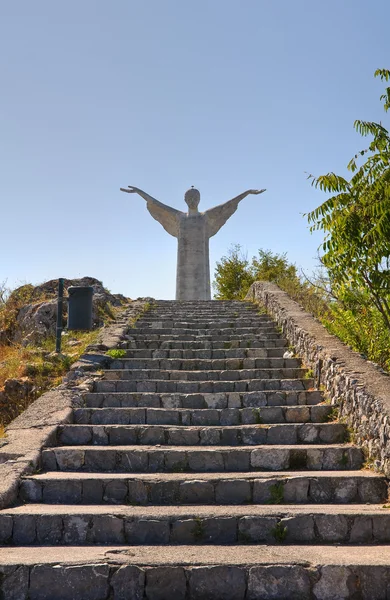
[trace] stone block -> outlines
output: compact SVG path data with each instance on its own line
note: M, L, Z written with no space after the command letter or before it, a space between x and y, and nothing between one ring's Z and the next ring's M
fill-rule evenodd
M202 519L202 525L204 533L203 540L205 543L222 544L231 544L236 543L237 537L237 522L236 518L230 517L214 517Z
M92 479L88 480L82 480L82 493L81 502L85 504L97 504L102 502L103 496L103 482L98 479Z
M194 410L192 416L192 424L199 426L214 426L220 424L220 416L218 410L214 409L200 409L198 410Z
M187 585L185 573L183 567L177 567L163 566L147 569L146 574L146 580L145 595L147 600L166 600L170 599L179 600L185 600L186 596L186 589Z
M231 480L227 480L219 481L216 485L216 490L215 495L217 504L243 504L251 502L252 497L251 486L250 482L246 480L233 479Z
M308 572L306 569L298 565L287 565L285 566L260 566L252 567L249 572L247 600L311 600L310 580Z
M27 600L30 596L28 595L29 579L29 567L25 566L3 565L0 568L0 591L1 597L5 600Z
M29 600L77 600L104 600L108 597L109 589L108 581L109 573L109 565L91 564L93 565L73 565L69 566L55 565L38 565L31 568L30 575Z
M220 424L223 426L241 425L241 417L239 409L233 408L229 408L221 411L220 416Z
M123 544L125 540L124 535L124 524L122 519L113 515L94 515L92 518L92 528L88 535L89 538L92 543L101 544Z
M287 478L285 482L284 489L284 502L286 503L295 504L306 503L308 502L309 484L309 479L305 477L300 477L296 478Z
M180 484L179 481L162 481L160 482L154 482L150 489L150 499L152 504L163 505L174 505L179 497L179 488Z
M378 503L385 502L387 498L388 493L386 480L382 478L374 478L370 477L360 479L358 485L358 493L360 502L365 503Z
M189 453L188 458L188 464L191 471L209 472L213 472L224 471L224 465L223 456L221 452L215 451L209 451L205 450L200 452L196 451Z
M275 541L272 531L277 523L277 517L265 517L247 516L239 519L238 524L238 532L239 540L252 543L274 543Z
M189 545L196 543L203 542L203 525L201 520L193 519L181 519L173 522L171 526L171 534L170 543L186 544Z
M149 427L140 428L139 433L139 443L143 445L157 445L164 444L165 442L164 430L160 427L156 426L151 426ZM129 443L135 443L135 439L134 442Z
M168 444L173 445L183 446L187 445L192 446L199 444L199 431L188 428L180 427L182 428L172 428L168 430Z
M128 480L128 496L130 504L142 505L146 505L148 501L147 487L143 481L137 480Z
M373 537L376 543L389 543L390 537L390 515L386 514L382 514L380 518L373 518Z
M110 582L114 593L113 596L116 600L143 600L144 596L145 576L144 570L136 566L124 565L117 569L112 576Z
M63 538L65 544L69 544L76 545L85 544L87 540L87 534L89 530L90 522L90 517L87 516L71 515L63 518L64 528Z
M263 392L255 392L251 393L244 393L242 403L243 407L251 408L254 407L263 407L267 406L267 395Z
M341 542L347 540L348 532L348 518L344 515L327 514L323 515L316 515L315 520L320 541L327 542Z
M213 484L207 481L195 480L187 480L189 481L182 482L179 487L180 493L180 502L184 504L210 504L214 503L215 499L214 487Z
M333 502L340 503L345 503L356 502L357 498L358 490L358 481L354 478L338 478L333 481L334 494L333 497Z
M166 471L171 472L171 471L176 472L184 472L188 470L187 454L184 451L171 449L171 450L164 453L164 467Z
M124 503L128 493L128 487L127 482L117 479L115 479L106 483L104 492L103 501L106 502L118 504L122 504Z
M95 472L98 471L105 472L114 471L116 466L116 454L115 450L104 448L98 449L89 449L85 451L85 458L84 462L86 470Z
M321 566L320 573L320 579L313 585L313 592L315 600L344 600L355 597L353 593L357 591L353 576L350 568L346 566L330 565Z
M214 409L223 409L227 407L227 398L225 393L211 393L206 396L205 395L205 400L207 407L207 408Z
M107 469L101 468L102 471L107 470L111 471L117 470L120 472L146 472L148 468L149 459L148 452L143 450L122 450L117 453L119 461L117 467L110 462L110 469L106 468ZM114 460L115 458L115 452L114 454Z
M224 457L224 461L225 469L221 469L223 470L237 472L245 472L250 470L250 451L229 451L225 453Z
M297 516L281 519L281 525L287 528L286 542L299 543L314 542L315 540L314 518L310 515L305 515L303 516Z
M13 523L13 517L10 515L1 514L0 519L0 544L6 544L10 542L12 537Z
M268 443L269 435L269 431L267 427L262 426L258 425L258 426L242 428L241 433L242 444L247 445L262 445Z
M110 428L110 437L104 427L94 426L92 429L92 443L95 445L106 445L110 443L113 444L121 443L123 442L118 442L115 436L117 432L117 428Z
M129 545L139 544L143 545L168 544L170 535L169 522L166 520L138 519L125 522L125 531L126 543L131 544Z
M216 445L220 444L221 430L209 427L208 429L207 427L199 431L200 440L200 444L208 446L209 445Z
M55 452L58 469L64 471L74 471L78 470L83 467L84 461L84 451L75 448L63 449L57 448Z
M19 491L21 499L25 501L36 503L40 503L42 500L42 486L41 482L30 479L21 480Z
M289 467L289 463L290 453L288 449L261 448L251 451L251 457L250 459L252 468L262 470L278 471L286 469Z
M353 521L353 524L351 529L349 541L353 544L358 543L371 543L373 536L373 518L366 516L356 516ZM387 541L390 541L390 536L389 534Z
M225 566L204 566L200 567L192 567L189 582L189 600L241 600L245 599L246 583L245 571L239 567Z
M33 544L36 540L36 519L35 515L19 515L14 516L13 536L12 537L14 544L22 546L27 545Z
M39 544L50 545L60 544L62 540L62 528L63 526L62 517L54 515L40 515L37 520L36 526L37 534L37 541Z

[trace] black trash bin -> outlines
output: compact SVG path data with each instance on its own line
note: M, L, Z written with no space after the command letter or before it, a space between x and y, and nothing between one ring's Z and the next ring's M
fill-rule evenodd
M67 328L70 330L92 330L92 307L93 287L89 286L74 286L68 288L68 292L69 296L68 301L68 321Z

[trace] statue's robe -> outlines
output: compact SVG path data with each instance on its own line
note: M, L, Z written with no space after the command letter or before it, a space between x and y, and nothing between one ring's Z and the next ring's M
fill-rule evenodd
M147 207L150 213L164 228L170 234L178 239L176 290L176 300L211 300L209 253L209 238L214 236L236 210L239 203L239 200L232 200L201 213L188 214L173 208L153 199L147 201Z

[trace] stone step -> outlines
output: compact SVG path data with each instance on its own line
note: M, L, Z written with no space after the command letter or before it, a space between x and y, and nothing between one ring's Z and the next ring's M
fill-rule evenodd
M209 360L216 359L246 359L250 358L263 359L282 359L286 349L282 347L280 348L243 348L221 349L137 349L125 350L126 354L126 358L137 359L177 359L182 360L195 359L193 360L205 359Z
M152 379L126 380L96 380L94 383L94 392L128 392L177 393L188 394L234 392L246 392L272 390L273 391L301 391L314 389L314 380L309 378L307 379L268 379L228 380L216 381L208 380L200 381Z
M326 423L333 418L333 407L325 404L316 406L288 406L253 408L214 408L188 409L167 407L163 408L120 408L116 407L110 408L82 408L74 410L74 424L104 425L109 424L132 425L169 425L213 427L218 426L231 426L294 423L308 424L313 423Z
M177 370L185 371L232 370L255 369L295 369L301 367L302 361L296 358L257 358L253 357L243 358L231 358L207 359L201 358L191 359L161 358L157 357L148 359L144 358L122 358L114 360L110 365L112 370L126 370L179 371Z
M379 552L374 546L363 547L350 545L345 551L341 546L319 545L255 545L172 545L163 553L161 546L76 546L4 548L0 550L0 567L3 575L0 585L2 596L7 599L52 600L126 600L130 599L163 600L338 600L384 600L389 583L390 546L382 545Z
M269 342L275 341L283 339L286 346L287 342L278 332L268 333L239 333L235 330L234 333L223 333L219 334L209 333L200 333L193 330L188 334L174 332L169 334L161 330L148 330L130 329L126 337L129 341L145 340L166 342L167 341L197 341L201 338L202 344L205 342L218 342L218 347L235 347L234 342L249 342L252 347L256 347L255 343L261 341Z
M126 369L113 368L104 372L104 377L106 381L112 381L125 380L132 381L149 380L172 381L202 381L206 380L215 383L222 381L261 380L299 379L304 378L308 370L304 368L295 367L293 368L242 368L218 369L218 365L227 362L215 360L213 369L192 370L176 369L161 369L157 368L153 369L132 368ZM241 362L247 361L247 364L252 364L257 359L243 359ZM237 365L241 359L232 359Z
M216 448L212 446L167 446L163 447L149 446L115 446L111 447L93 446L61 447L48 448L42 451L42 469L47 470L109 472L173 472L177 471L200 472L246 471L261 470L282 471L287 469L332 470L355 470L361 468L364 460L362 451L357 447L345 444L319 445L312 446L298 445L246 446L236 447L228 446Z
M207 319L203 318L183 319L177 316L170 319L148 316L150 317L139 319L136 323L136 328L169 329L204 329L247 328L275 329L275 322L268 318L260 317L229 319L224 318L220 319L212 318Z
M250 335L254 337L259 336L263 337L280 335L275 325L270 325L247 327L229 327L221 328L217 327L209 328L189 328L169 327L165 328L155 327L139 327L137 323L137 326L129 329L128 334L144 335L166 335L179 336L183 338L189 335L198 337L203 336L225 337L236 336L241 336Z
M274 543L355 544L390 544L390 511L379 505L358 505L349 507L329 505L315 506L291 506L284 508L277 506L249 506L145 507L120 505L114 508L105 506L45 505L38 504L7 509L0 512L0 544L7 545L59 544L63 545L124 544L135 545L182 544L235 544Z
M218 409L276 407L314 406L323 402L323 394L319 391L267 391L244 392L226 392L214 394L210 393L187 394L169 393L146 393L119 392L107 393L101 392L84 394L83 398L86 407L95 408L120 407L129 408L143 407L147 408L182 409L205 409L214 408ZM323 405L314 412L315 418L308 416L307 420L322 422L333 408L328 405ZM242 413L242 423L254 413L252 412ZM186 419L192 414L187 412L182 418L182 423L186 423ZM207 414L215 422L216 412ZM76 409L74 414L82 414ZM220 413L223 418L226 413ZM268 419L266 413L264 418Z
M283 338L276 338L272 340L265 339L261 340L255 338L244 340L240 338L236 340L219 341L201 340L195 337L193 340L161 340L146 338L134 339L127 341L120 342L120 348L129 349L141 349L182 350L207 350L211 349L218 350L223 350L246 349L251 350L260 348L269 351L273 349L286 351L287 341Z
M218 505L261 504L265 505L310 504L382 503L386 502L388 494L388 484L385 477L370 471L329 472L323 471L290 471L286 473L263 472L207 473L152 473L140 474L67 472L53 471L23 478L20 488L20 501L27 502L57 504L126 504L134 506L141 505Z
M347 433L345 425L340 423L326 423L322 424L312 423L285 423L270 425L244 425L223 427L206 425L199 426L145 425L102 424L98 425L63 425L58 428L57 437L58 444L63 446L94 445L129 445L210 446L275 445L341 443L345 441ZM101 415L106 424L104 415ZM98 409L101 413L105 410Z

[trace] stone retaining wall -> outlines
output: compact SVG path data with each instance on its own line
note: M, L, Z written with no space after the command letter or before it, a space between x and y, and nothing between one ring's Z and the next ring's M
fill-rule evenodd
M41 448L53 445L56 441L56 434L58 425L68 423L72 421L73 408L82 405L82 395L86 392L91 391L94 379L98 376L92 372L108 367L112 359L106 355L106 351L111 348L116 348L128 331L130 326L140 317L148 306L147 299L133 302L119 314L118 322L103 328L96 344L87 348L86 353L75 363L61 385L45 393L29 406L24 412L11 422L6 429L5 437L0 439L0 509L10 506L17 501L20 479L24 475L32 473L40 467Z
M370 464L390 476L390 378L376 366L360 356L327 331L319 321L305 311L275 284L267 282L256 282L251 286L246 299L260 303L276 321L291 345L294 346L296 354L302 358L306 367L313 369L316 387L323 386L332 403L340 406L341 416L354 431L354 439L363 449Z

